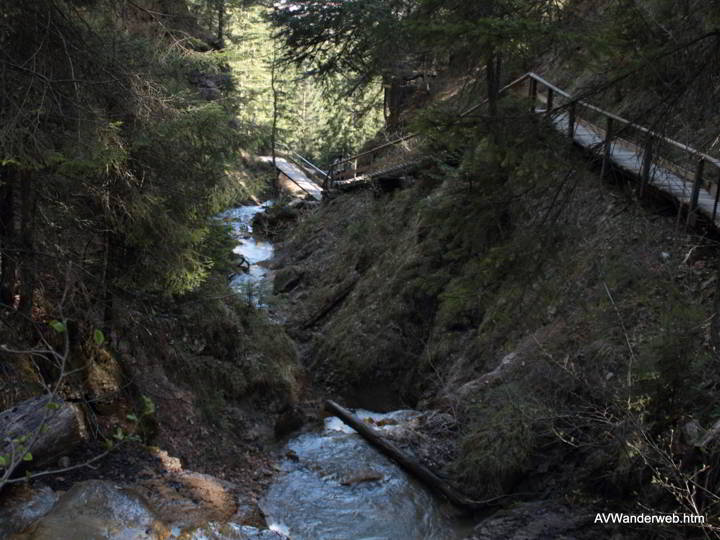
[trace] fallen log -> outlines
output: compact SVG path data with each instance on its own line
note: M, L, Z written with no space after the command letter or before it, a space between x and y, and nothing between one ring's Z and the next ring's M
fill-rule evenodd
M7 461L22 462L22 458L29 452L33 458L27 461L27 465L33 468L53 463L59 458L69 453L87 437L82 411L79 406L49 395L45 395L24 401L0 413L0 456L4 456ZM1 471L6 467L0 467Z
M378 431L368 425L355 415L335 402L327 399L324 404L328 410L337 416L345 423L351 427L370 443L388 457L392 459L407 472L421 481L430 489L441 494L454 505L467 510L474 511L488 508L492 501L476 501L468 498L447 482L441 479L426 467L414 459L408 456L400 449L380 435Z
M359 278L355 278L348 283L340 288L321 309L317 311L315 315L310 318L307 322L303 324L302 328L306 329L310 328L316 324L332 311L336 307L341 304L354 288L357 283Z

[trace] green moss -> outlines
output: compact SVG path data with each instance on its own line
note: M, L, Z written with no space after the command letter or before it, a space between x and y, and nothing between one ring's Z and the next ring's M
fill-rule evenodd
M186 351L173 361L180 365L171 366L170 373L179 380L192 388L209 420L217 419L228 403L249 399L276 400L283 404L297 400L299 367L295 347L281 327L268 320L267 316L235 298L218 295L216 291L206 290L201 294L210 298L199 300L197 304L189 303L184 306L183 326L186 330Z
M657 332L640 345L638 353L638 364L635 369L634 376L637 396L647 395L647 406L655 418L665 420L677 418L697 407L698 390L693 381L699 380L698 367L702 361L703 351L701 346L702 330L706 311L700 306L683 302L676 294L671 296L661 314Z
M453 465L454 472L474 491L481 485L485 496L507 492L523 475L527 473L532 462L531 458L537 449L539 428L548 416L548 412L544 406L534 400L532 393L528 393L526 388L518 384L510 383L486 392L470 409L469 413L473 419L467 427L467 431L461 442L459 459Z
M476 326L482 318L483 314L482 299L482 287L474 275L465 275L450 281L439 296L440 302L437 313L437 321L444 328L451 330L462 330Z

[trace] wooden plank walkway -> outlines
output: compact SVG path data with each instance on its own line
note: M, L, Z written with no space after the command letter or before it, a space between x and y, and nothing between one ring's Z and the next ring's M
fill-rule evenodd
M323 189L309 178L307 172L296 164L291 162L284 158L276 157L275 163L278 170L286 176L305 192L318 201L322 200L323 193ZM274 159L270 156L259 157L260 161L272 164Z
M672 197L682 204L690 206L692 201L693 185L692 173L688 172L686 176L663 165L662 159L656 159L650 165L648 173L648 184ZM609 154L610 161L617 167L639 179L643 177L644 150L637 145L621 138L613 138ZM579 146L594 153L601 158L605 150L606 130L585 120L577 118L573 137L573 141ZM709 220L713 220L715 205L715 196L703 187L699 189L697 203L698 211L702 212ZM570 117L567 112L558 112L552 118L552 123L559 132L568 134ZM715 215L714 221L716 226L720 226L720 215ZM543 109L536 112L545 112Z
M612 165L638 178L640 195L646 185L670 196L688 211L688 223L694 223L696 215L701 214L720 229L720 213L717 205L720 194L720 159L714 157L575 97L532 72L528 72L503 87L499 93L526 88L533 113L546 115L554 128L568 136L574 143L599 157L603 164L603 173ZM414 140L417 145L417 134L409 134L335 163L329 172L330 186L339 188L368 182L374 177L391 174L399 174L402 170L419 164L418 153L406 152L402 155L383 160L373 168L373 164L389 149ZM582 117L581 111L588 111L595 116L599 115L607 124L607 128L601 128ZM643 142L643 146L622 137L622 132L615 133L618 128L636 133ZM683 163L691 163L690 168L672 162L667 153L663 156L662 147L670 150L670 154L681 154ZM487 99L458 115L464 118L487 103ZM539 100L544 108L536 107ZM544 87L544 95L539 91Z

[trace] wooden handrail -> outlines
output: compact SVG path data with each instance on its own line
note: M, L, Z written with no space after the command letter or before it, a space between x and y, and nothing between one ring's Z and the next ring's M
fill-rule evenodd
M333 168L337 167L344 164L349 163L358 159L375 153L386 148L393 146L418 136L418 134L414 133L400 137L368 150L334 163ZM499 95L523 82L533 75L532 73L526 73L520 77L505 86L498 91ZM460 113L459 117L463 118L488 103L487 98L481 102Z
M629 120L579 99L574 98L568 93L559 88L533 72L528 72L526 76L536 80L541 84L551 89L556 93L571 100L571 103L575 103L581 106L598 113L606 117L638 130L639 131L669 144L694 156L710 162L720 169L720 160L682 143L681 143ZM555 107L558 109L570 105L567 104L561 107Z
M503 94L508 90L522 83L532 75L529 73L527 73L509 83L503 87L498 91L498 94ZM460 118L464 118L476 110L488 103L489 99L486 98L481 102L459 114Z
M400 143L413 138L417 136L417 134L410 134L394 139L381 145L339 161L333 163L333 168L343 164L348 163L355 160L377 152L388 147L393 146Z
M294 158L298 159L303 163L319 174L324 178L329 178L328 173L324 171L305 158L301 155L296 152L289 150L289 152ZM290 158L294 161L292 157Z
M418 133L412 133L395 139L378 146L345 159L334 163L334 166L341 165L377 152L386 148L400 143L418 136ZM531 75L528 73L517 79L499 90L499 93L503 93L514 86L523 82ZM462 118L470 114L487 103L487 99L482 102L473 106L458 115Z

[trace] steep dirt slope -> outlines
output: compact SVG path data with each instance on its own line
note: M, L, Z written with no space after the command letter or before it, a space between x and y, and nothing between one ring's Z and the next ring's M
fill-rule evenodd
M286 243L279 263L291 334L303 344L305 365L322 390L353 405L379 409L403 406L442 409L455 419L435 433L443 433L447 473L477 498L521 491L536 497L570 496L575 502L599 501L628 508L640 501L654 508L687 510L679 476L664 476L682 457L696 455L697 436L671 436L677 430L704 432L715 420L713 389L717 387L710 327L716 279L714 242L685 231L662 202L636 202L629 185L604 183L577 151L551 135L523 166L538 170L530 182L514 170L500 188L479 169L472 182L458 178L456 167L442 163L419 172L415 187L388 194L370 190L338 196L304 219Z

